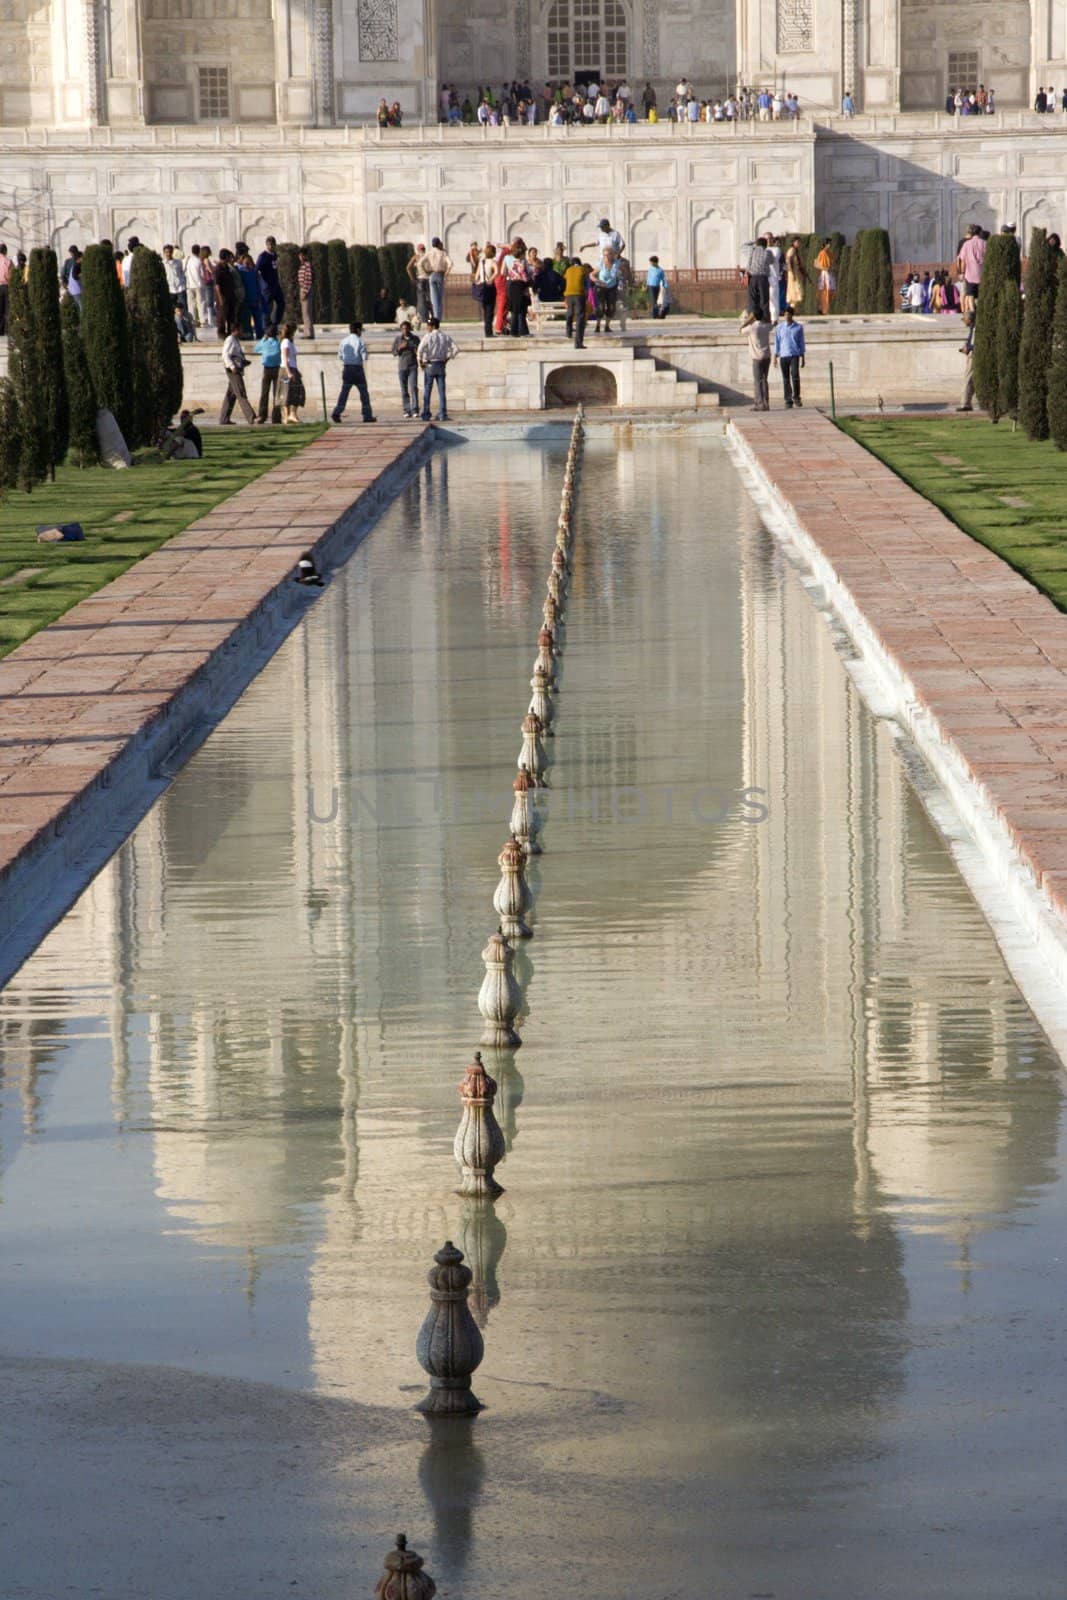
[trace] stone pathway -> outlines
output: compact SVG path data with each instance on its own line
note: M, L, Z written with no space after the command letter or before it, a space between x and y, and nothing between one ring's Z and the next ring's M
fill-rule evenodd
M934 719L938 735L974 781L986 808L1006 831L1018 859L1027 866L1056 912L1067 918L1067 617L997 556L971 538L824 417L814 413L791 417L784 412L735 418L732 423L743 455L749 455L829 563L869 626L872 637L908 684L918 712Z
M158 550L0 660L0 901L10 891L13 869L63 831L72 811L93 792L106 788L116 765L133 743L169 714L182 694L215 668L224 647L288 585L298 554L323 543L347 515L371 507L379 480L422 441L426 430L419 424L360 426L340 426L240 490ZM12 926L18 909L8 904L0 915L0 932Z

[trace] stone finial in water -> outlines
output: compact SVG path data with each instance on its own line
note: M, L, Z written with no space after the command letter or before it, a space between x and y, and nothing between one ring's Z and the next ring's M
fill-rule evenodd
M562 653L563 645L563 631L562 608L548 593L543 606L543 625L552 635L554 648L557 654Z
M401 1533L396 1536L396 1548L386 1556L384 1563L385 1569L375 1588L375 1600L432 1600L437 1591L435 1582L429 1574L424 1571L424 1559L408 1547L406 1535Z
M463 1108L461 1121L454 1140L454 1157L462 1172L462 1181L457 1192L464 1195L494 1198L504 1191L492 1176L496 1167L504 1158L506 1153L504 1136L495 1118L493 1104L497 1091L497 1083L485 1070L480 1053L476 1052L458 1088Z
M532 712L528 712L521 724L523 740L517 763L520 769L525 768L534 780L536 787L540 788L547 787L544 777L547 763L541 739L543 731L541 720Z
M498 931L491 935L482 953L486 971L478 996L478 1008L486 1023L480 1040L481 1045L500 1047L518 1047L522 1042L512 1025L519 1012L522 1000L521 991L512 973L513 952L502 932Z
M548 737L553 737L551 725L554 715L554 707L549 691L549 681L543 669L539 665L535 667L531 682L532 696L529 709L541 722L544 734Z
M568 562L565 554L558 546L553 549L552 556L552 569L558 576L563 586L567 587Z
M553 636L550 630L543 627L540 631L538 637L538 653L534 666L534 671L539 668L545 673L547 685L553 688L555 681L555 654Z
M559 573L553 568L549 575L547 582L548 593L562 608L565 592L565 586Z
M464 1256L450 1240L434 1255L435 1265L428 1274L432 1304L418 1335L416 1349L418 1361L431 1378L430 1392L415 1408L428 1417L469 1415L482 1409L482 1404L471 1391L471 1376L484 1357L484 1342L468 1306L468 1293L473 1273L463 1264Z
M531 930L523 918L533 902L525 876L526 850L514 834L504 846L498 858L502 876L493 897L492 905L500 917L500 929L508 940L531 937Z
M521 767L513 784L514 799L510 822L511 834L520 844L528 856L541 854L542 850L537 840L537 835L540 831L541 821L536 805L536 783L526 768Z

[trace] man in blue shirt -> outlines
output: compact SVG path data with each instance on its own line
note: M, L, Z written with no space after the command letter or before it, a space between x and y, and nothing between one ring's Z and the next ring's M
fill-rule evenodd
M374 423L377 419L373 415L365 371L368 350L362 337L363 323L357 320L349 323L349 332L338 348L338 358L342 364L342 385L332 413L332 422L340 424L352 387L356 389L360 397L363 422Z
M666 273L660 264L658 256L652 254L646 277L646 286L648 290L652 319L665 318L669 306L669 287Z
M800 391L800 370L805 364L805 340L803 326L796 321L792 307L787 306L782 318L775 327L774 342L774 365L782 367L785 407L802 406Z
M277 403L277 392L280 375L281 359L281 349L277 326L271 322L266 328L263 335L254 346L254 351L261 357L262 373L258 413L260 424L267 424L269 411L273 422L280 422L280 413Z

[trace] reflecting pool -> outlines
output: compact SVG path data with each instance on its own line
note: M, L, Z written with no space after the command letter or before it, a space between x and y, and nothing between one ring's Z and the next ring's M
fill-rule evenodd
M617 430L588 443L542 855L531 867L536 935L517 959L526 999L520 1052L491 1059L509 1148L495 1208L456 1197L457 1086L482 1028L476 1003L553 538L566 442L465 445L439 453L404 492L262 675L0 998L0 1344L6 1439L0 1450L0 1594L13 1597L365 1596L398 1529L425 1555L443 1596L655 1600L684 1595L820 1600L920 1597L1059 1600L1066 1553L1060 1491L1065 1429L1063 1080L1059 1062L1007 972L991 934L909 784L889 731L866 712L826 628L713 435ZM425 1388L413 1351L433 1252L450 1236L469 1254L487 1353L474 1385L488 1409L472 1424L432 1429L411 1409Z

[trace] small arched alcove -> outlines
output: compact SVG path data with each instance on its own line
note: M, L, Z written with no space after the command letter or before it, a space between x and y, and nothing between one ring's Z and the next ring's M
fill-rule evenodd
M580 401L590 406L613 406L617 404L617 386L615 374L610 369L590 364L577 363L559 367L550 372L545 379L544 405L546 409L572 407Z

